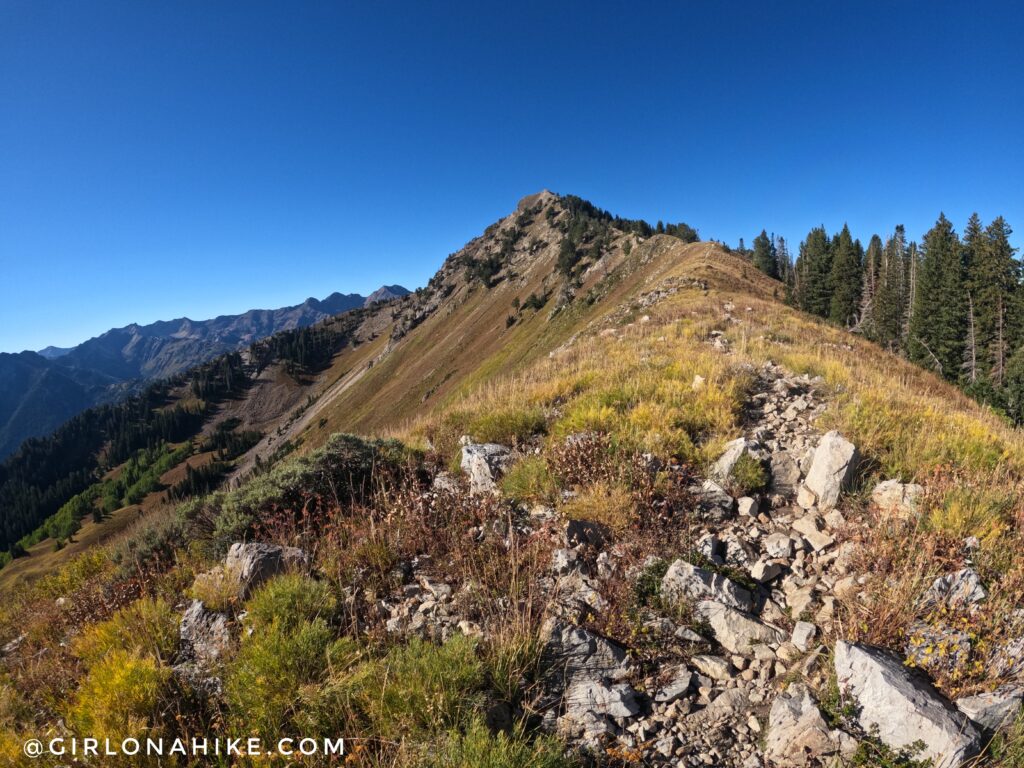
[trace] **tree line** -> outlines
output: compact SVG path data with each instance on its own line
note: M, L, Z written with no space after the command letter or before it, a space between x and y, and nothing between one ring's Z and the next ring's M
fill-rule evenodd
M960 234L943 213L918 243L908 240L904 226L897 226L885 240L872 234L865 248L846 226L830 237L824 227L813 228L800 244L796 261L792 262L784 240L761 231L749 252L741 244L740 252L766 273L785 282L790 304L855 332L961 386L968 395L1004 413L1016 423L1024 423L1024 271L1009 240L1012 229L1001 215L986 225L975 212Z

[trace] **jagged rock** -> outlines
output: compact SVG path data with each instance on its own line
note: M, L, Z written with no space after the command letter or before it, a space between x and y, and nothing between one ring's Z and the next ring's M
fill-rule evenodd
M751 567L750 571L751 577L762 584L770 582L782 575L783 569L779 563L769 563L763 560L759 560Z
M749 497L742 497L737 500L737 510L739 515L744 516L753 517L757 515L758 511L758 502L756 499Z
M817 515L809 514L793 521L792 528L800 534L811 546L816 553L832 545L835 541L834 537L822 530L821 521Z
M793 558L794 550L794 544L792 539L788 533L773 533L766 537L764 541L764 548L767 555L772 558L787 559Z
M882 649L839 641L835 647L835 668L840 689L853 697L861 708L858 717L861 727L870 732L875 729L879 738L890 747L897 749L907 747L919 741L925 745L922 757L933 761L934 768L954 768L980 751L981 739L978 730L963 713L958 711L933 688L930 683L903 666L899 659Z
M791 641L800 651L807 652L810 648L817 636L818 629L814 624L804 621L797 621L794 627L791 637Z
M858 453L856 447L834 430L823 435L815 450L812 462L798 497L798 502L805 508L816 505L822 512L836 507L841 491L847 486L854 474L858 460ZM806 493L811 494L812 502Z
M677 601L712 600L748 612L753 609L754 601L751 593L723 575L700 568L680 559L675 561L669 568L662 580L662 595L670 600Z
M729 661L723 657L711 655L699 655L691 657L691 662L696 669L703 674L712 679L722 681L731 679L733 675L732 667Z
M721 522L732 517L735 511L735 500L720 485L710 480L706 480L701 486L693 486L688 489L697 503L698 511L703 518L713 522Z
M493 443L483 444L470 443L462 444L461 470L469 477L471 493L477 494L497 492L496 484L512 460L511 451L508 447Z
M626 718L637 714L640 710L636 691L626 683L609 684L602 681L580 680L570 685L564 696L565 710L565 717L578 722L583 722L595 715L605 715L616 718Z
M593 582L579 571L574 571L559 578L555 585L552 610L557 615L574 623L583 622L604 612L607 608L607 603Z
M994 691L960 698L954 702L958 709L966 715L983 730L991 733L1006 728L1014 722L1024 703L1024 689L1019 685L1006 685Z
M244 599L258 586L268 579L288 569L308 566L308 555L301 549L257 542L245 543L240 542L231 545L223 566L224 578L237 581L239 598Z
M601 677L616 682L626 679L632 670L632 663L623 647L584 628L560 620L549 620L541 631L546 640L542 656L542 665L546 671L564 679L571 679L578 676L591 677Z
M542 654L542 671L547 690L549 711L555 713L559 697L564 707L564 715L557 720L558 730L575 734L586 744L595 746L603 735L615 733L615 725L608 718L627 718L639 712L639 702L635 691L625 681L633 669L624 648L583 628L557 620L549 620L542 629L542 635L547 638Z
M924 491L923 486L916 484L906 484L894 479L890 479L877 484L871 492L871 499L874 505L883 513L902 519L911 519L916 516L919 504Z
M971 568L964 568L959 571L942 576L936 579L922 598L922 607L929 608L943 605L954 610L961 610L969 607L984 600L987 595L978 573Z
M699 619L708 623L717 642L732 653L743 655L750 655L753 646L758 644L777 645L786 638L782 630L762 622L751 615L714 601L705 600L697 603L694 609L694 615Z
M200 600L193 600L183 616L179 631L182 657L205 664L218 661L231 650L231 635L228 623L228 617L223 613L207 610Z
M454 494L458 492L459 488L458 481L449 473L445 471L440 471L433 479L431 486L433 492Z
M668 682L657 690L652 698L656 703L669 704L677 700L685 695L693 684L694 676L692 672L684 667L679 667Z
M775 698L769 714L768 731L765 741L765 756L780 768L800 767L816 765L819 758L835 754L839 751L839 744L830 731L816 703L806 686L800 683L793 683Z
M781 451L772 454L770 461L771 481L770 489L774 492L787 495L792 494L800 483L801 473L799 465L790 453L786 451Z
M553 574L558 575L563 575L571 572L577 569L579 565L577 552L573 549L560 548L552 552L550 569Z

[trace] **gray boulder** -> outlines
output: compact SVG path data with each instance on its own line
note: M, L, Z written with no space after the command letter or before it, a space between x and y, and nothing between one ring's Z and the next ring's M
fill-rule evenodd
M475 494L492 493L497 491L497 482L512 461L511 451L508 447L497 444L485 444L463 443L460 469L469 477L471 492Z
M853 478L859 458L856 447L834 430L823 435L815 451L812 462L798 497L798 503L806 508L817 506L820 511L830 510L836 506L841 492Z
M906 748L920 741L925 745L921 757L932 760L934 768L954 768L980 752L981 734L968 717L954 707L935 690L928 681L904 666L898 658L881 649L839 641L835 647L835 668L840 690L852 696L860 707L859 724L868 732L875 731L882 742L894 749Z
M765 742L765 756L780 768L791 768L818 765L820 758L837 753L839 749L838 739L833 737L815 701L806 686L800 683L793 683L775 698L769 714L768 730Z
M786 451L773 453L770 460L771 482L770 488L773 492L788 495L794 492L800 483L801 473L799 465L790 453Z
M230 651L232 643L227 616L223 613L207 610L201 601L194 599L183 615L179 630L182 657L205 664L219 661Z
M924 490L921 485L903 483L898 480L892 479L881 482L874 487L871 493L872 503L884 514L901 519L911 519L916 516Z
M786 639L786 635L782 630L762 622L749 614L714 601L706 600L697 603L694 609L694 614L697 619L707 622L716 640L722 647L735 654L749 656L754 646L763 644L776 647Z
M669 568L662 580L662 595L672 601L687 601L712 600L743 611L753 611L754 599L750 592L723 575L700 568L680 559L675 561Z
M987 595L978 573L973 568L964 568L953 573L946 574L936 579L922 598L922 606L928 608L937 607L942 605L954 610L961 610L966 609L984 600Z
M688 491L697 503L697 511L702 518L712 522L722 522L733 517L736 511L736 503L732 496L720 485L711 480L705 480L701 486L691 486Z
M240 599L244 599L258 586L272 577L287 570L308 567L309 561L308 555L302 550L294 547L284 547L274 544L253 542L253 543L234 543L229 550L224 565L224 577L237 580Z
M955 701L955 706L984 731L991 733L1007 728L1015 721L1024 703L1024 687L1010 684L993 691L960 698Z
M602 678L614 682L624 681L633 670L633 665L628 656L625 648L584 628L559 620L549 620L541 630L546 640L542 654L542 667L547 675L567 680L579 677L590 678Z
M560 708L562 713L555 724L560 732L571 735L590 746L596 746L603 736L616 733L618 727L616 721L631 717L640 712L638 693L624 681L634 670L624 648L584 628L555 619L545 623L541 633L546 639L541 658L542 678L545 684L545 699L539 703L554 715Z

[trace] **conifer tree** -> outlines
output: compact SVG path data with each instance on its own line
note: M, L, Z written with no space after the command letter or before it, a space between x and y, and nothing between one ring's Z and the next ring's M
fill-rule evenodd
M793 268L792 259L786 241L782 236L775 237L776 258L778 265L780 279L790 287L793 285Z
M799 288L797 295L797 305L804 311L828 318L831 306L831 272L832 262L830 242L823 226L811 230L805 241L801 243L796 268L798 272Z
M874 338L873 315L873 309L876 295L883 248L881 238L877 235L872 235L865 255L859 312L858 329L869 339Z
M906 297L904 276L907 251L904 226L898 225L882 250L872 315L873 340L891 351L901 348L902 329Z
M753 241L754 246L752 259L754 266L769 276L777 279L779 276L779 272L776 253L773 241L768 236L766 230L763 230Z
M910 325L909 351L911 359L925 367L935 370L949 380L957 380L964 356L966 329L966 293L964 289L963 247L950 221L941 213L936 225L924 236L923 250L916 290L915 304Z
M862 284L862 257L860 243L854 241L848 227L845 223L842 231L834 239L830 279L832 289L829 316L832 321L843 326L853 325L856 321L860 307Z

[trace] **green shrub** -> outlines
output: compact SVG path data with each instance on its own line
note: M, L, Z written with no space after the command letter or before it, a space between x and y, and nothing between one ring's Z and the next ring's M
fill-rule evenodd
M539 456L528 456L517 462L504 476L501 481L501 489L506 496L517 501L529 501L553 503L557 494L557 485L545 459Z
M228 573L224 565L219 565L210 570L197 574L189 591L191 597L202 602L205 607L213 611L226 612L234 611L240 598L240 587L237 577Z
M524 692L524 688L534 680L537 674L543 649L543 643L538 633L526 626L513 628L505 634L493 637L483 647L483 661L490 687L501 700L513 704L518 703Z
M565 747L555 737L543 736L531 741L519 728L510 734L502 732L493 735L488 728L480 719L476 717L464 733L450 733L436 753L424 759L421 765L431 768L568 768L580 764L565 756Z
M265 738L276 738L287 732L303 688L321 682L328 667L327 660L333 634L322 618L288 627L277 621L259 628L250 635L244 634L238 654L229 665L224 681L224 691L231 719L237 727L252 735L259 735Z
M245 621L257 630L277 622L283 630L292 631L302 623L323 619L329 622L337 611L337 601L329 585L299 574L285 574L272 579L258 589L246 603L247 617Z
M464 726L478 699L484 680L484 669L475 652L475 641L462 635L455 635L440 647L414 637L407 645L393 648L385 657L365 664L358 668L349 683L353 703L366 723L366 734L392 740L407 736L454 729Z
M537 407L511 407L503 409L491 411L478 415L469 422L467 431L476 441L485 443L518 444L535 435L543 433L546 427L546 420L543 410Z
M150 735L157 723L158 705L162 690L170 675L169 668L161 666L154 658L123 649L112 649L95 663L81 684L68 715L69 722L79 733L113 740Z
M253 478L236 490L213 494L201 504L184 505L182 510L198 529L196 533L210 537L213 545L209 554L221 556L233 542L244 538L263 515L275 507L301 509L304 501L310 496L319 496L345 504L363 499L377 487L372 480L380 478L404 465L409 453L397 440L367 440L348 434L334 434L324 447L305 455L296 456Z
M168 660L177 649L179 617L163 599L143 598L117 611L107 620L88 627L73 643L73 650L89 667L93 666L114 651L126 651L162 661Z
M761 462L747 453L743 453L736 462L730 475L730 480L737 495L745 495L761 491L767 486L769 479L767 471Z

